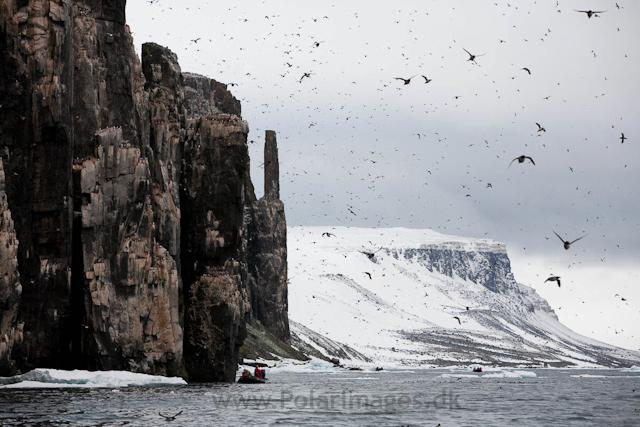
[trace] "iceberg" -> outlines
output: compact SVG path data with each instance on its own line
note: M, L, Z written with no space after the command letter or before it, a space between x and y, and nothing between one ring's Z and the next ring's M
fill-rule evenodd
M484 375L482 375L482 378L535 378L538 376L534 372L526 371L502 371L498 372Z
M179 377L166 377L120 371L90 371L80 370L68 371L53 369L36 369L21 375L0 378L0 389L5 388L114 388L136 386L187 385L186 381Z

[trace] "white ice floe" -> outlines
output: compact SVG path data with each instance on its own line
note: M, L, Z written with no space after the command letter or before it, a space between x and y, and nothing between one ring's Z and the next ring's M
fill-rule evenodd
M68 371L52 369L36 369L24 374L12 377L0 378L0 388L112 388L136 386L179 385L187 385L186 381L179 377L166 377L120 371L88 371L80 370Z
M534 372L526 371L508 371L504 370L506 371L501 371L493 373L482 375L482 378L535 378L538 376Z
M534 372L526 371L495 370L491 373L485 374L477 374L477 375L465 373L456 374L458 373L443 374L439 377L444 378L474 378L478 379L505 378L536 378L537 376Z

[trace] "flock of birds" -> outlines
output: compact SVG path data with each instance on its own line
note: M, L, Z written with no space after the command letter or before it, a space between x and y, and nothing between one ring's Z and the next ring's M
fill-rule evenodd
M360 57L354 56L350 62L331 63L349 43L318 29L348 24L354 37L361 37L367 24L362 18L366 14L353 11L349 20L339 15L344 9L335 4L335 9L325 8L316 17L299 20L275 13L246 15L240 8L229 6L229 15L238 14L239 24L229 21L216 28L224 37L210 36L213 44L236 44L235 62L248 69L243 72L232 70L230 56L219 60L213 72L209 61L207 72L216 78L225 70L234 76L239 88L236 92L244 95L243 110L251 124L258 123L257 128L271 126L279 131L282 179L291 181L292 185L283 185L285 202L292 218L301 213L308 219L318 224L331 222L331 214L340 222L362 225L374 222L376 226L398 225L400 220L410 226L422 225L416 218L427 216L420 212L407 208L395 218L394 213L381 213L374 208L374 203L382 202L385 206L402 205L407 202L387 189L387 183L397 176L410 175L421 168L428 175L423 184L425 189L443 187L435 180L444 176L445 169L450 177L453 164L451 153L462 152L462 147L453 149L454 141L461 138L436 127L441 116L427 123L435 137L429 137L429 131L412 127L416 122L411 122L406 127L422 145L414 151L415 143L405 140L393 144L393 140L382 136L386 130L391 128L391 122L405 113L394 104L411 98L411 114L425 113L430 117L445 109L449 112L460 111L476 99L483 85L490 87L499 77L485 74L483 78L478 72L497 63L497 55L502 52L483 44L483 50L476 50L468 40L474 34L468 34L464 46L452 40L434 38L427 41L420 38L418 27L432 25L421 20L437 19L435 12L429 17L430 5L426 4L422 11L403 10L394 20L395 29L384 27L391 41L394 31L406 38L399 43L362 39ZM533 63L541 58L528 51L534 41L550 47L559 40L562 29L538 20L534 26L546 29L534 36L533 22L531 18L532 27L526 30L510 24L504 28L510 32L499 34L499 50L515 45L517 34L527 38L517 40L519 49L527 54L525 62L512 67L520 73L508 78L520 83L531 76L530 83L541 83L543 66ZM507 150L507 146L485 134L485 143L470 140L469 151L482 150L493 153L509 170L509 180L514 181L513 171L521 165L524 176L529 173L528 165L535 166L536 170L549 167L549 156L540 155L540 144L529 143L517 150L526 153L514 158ZM251 34L250 42L262 49L272 49L274 59L282 56L280 74L274 83L265 77L271 70L266 68L259 73L248 67L252 57L248 46L237 44L240 32ZM474 191L472 179L479 181L489 194L499 193L506 184L483 178L472 161L467 164L459 169L464 190L463 197L478 206L481 202ZM531 122L531 134L541 137L536 141L549 141L545 138L561 138L548 118L536 116ZM445 81L441 73L463 73L465 68L456 66L460 70L450 70L454 62L461 65L468 64L467 73L477 79L478 88L456 87L457 82ZM466 206L462 205L458 208L459 217L435 221L439 228L450 230L456 226L472 228ZM566 103L561 89L566 86L564 80L557 92L541 93L536 97L549 106ZM350 92L346 86L326 86L325 75L330 68L341 70L342 77L354 90ZM585 15L588 19L605 17L601 23L610 22L614 15L605 8L594 10L584 8L569 13ZM203 57L208 40L193 35L188 38L192 43L184 49ZM414 199L423 200L424 210L439 210L430 208L446 201L447 205L452 205L446 198L434 199L412 190ZM355 136L369 128L376 132L375 140L371 139L369 149L357 146ZM524 4L507 4L494 2L497 10L527 16ZM330 173L336 181L349 182L340 188L344 194L338 194L332 186L313 184L318 181L325 182ZM373 54L380 51L392 52L398 63L378 63ZM257 95L244 92L250 86L270 94L260 105L253 104ZM350 73L351 69L367 66L372 75L384 76L377 83L358 72ZM356 101L364 84L372 96L379 92L379 99L365 98ZM451 98L432 98L433 93L441 94L446 85L451 85ZM296 149L300 158L305 159L315 155L317 168L296 160ZM423 71L403 73L394 71L409 65L414 70L417 63ZM416 104L413 92L424 93L424 105ZM529 9L548 10L550 5L531 6L535 2L528 2ZM271 120L271 124L264 125L255 118L261 115ZM510 86L514 95L529 85ZM424 149L432 138L437 139L427 154ZM603 234L588 230L592 236L590 244ZM329 142L340 141L340 151L330 147ZM496 97L503 100L507 98L503 89L496 86L500 90ZM278 111L284 112L284 123L277 123ZM623 145L628 139L624 133L616 133ZM408 160L399 169L395 160L399 158ZM466 113L456 125L465 128ZM451 67L445 71L436 69L442 63ZM592 23L575 18L591 29ZM536 105L522 105L522 112ZM531 195L533 190L521 191L524 196ZM522 113L514 108L513 116L518 117ZM433 49L435 45L445 45L443 50ZM567 228L565 224L555 224L555 228ZM479 164L489 159L477 157ZM163 4L162 0L154 0L154 5ZM289 145L288 140L296 140L294 146ZM332 102L324 102L324 98L333 98ZM507 131L499 129L500 137ZM525 198L518 200L525 206ZM580 168L576 168L576 176L580 173ZM314 95L319 102L314 105ZM267 30L255 31L266 26ZM568 242L570 247L577 240ZM560 12L558 2L555 11ZM403 151L410 153L401 157ZM244 29L234 30L244 25ZM335 124L329 123L333 117ZM573 163L569 169L573 173ZM342 213L338 204L344 208ZM341 203L346 200L347 206Z

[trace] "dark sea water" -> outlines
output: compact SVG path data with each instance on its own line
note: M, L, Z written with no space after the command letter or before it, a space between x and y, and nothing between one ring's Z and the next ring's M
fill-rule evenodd
M249 426L258 425L307 426L443 426L640 426L640 372L612 370L526 370L537 375L533 378L496 378L472 376L467 372L461 377L444 370L426 370L404 371L316 373L271 373L267 384L250 385L228 384L193 384L186 386L171 386L83 389L0 389L0 426L100 426L197 425ZM158 412L168 415L183 411L174 421L166 421Z

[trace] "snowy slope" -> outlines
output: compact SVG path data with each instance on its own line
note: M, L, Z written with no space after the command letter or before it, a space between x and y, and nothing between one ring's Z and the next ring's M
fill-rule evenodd
M517 283L512 275L505 245L491 240L447 236L433 231L398 228L386 229L365 229L342 227L290 227L288 231L289 283L289 314L294 334L309 335L301 327L306 327L324 337L347 345L378 363L409 365L443 365L473 363L512 365L548 363L553 366L631 366L640 362L640 353L621 349L578 335L561 324L552 309L532 288Z

